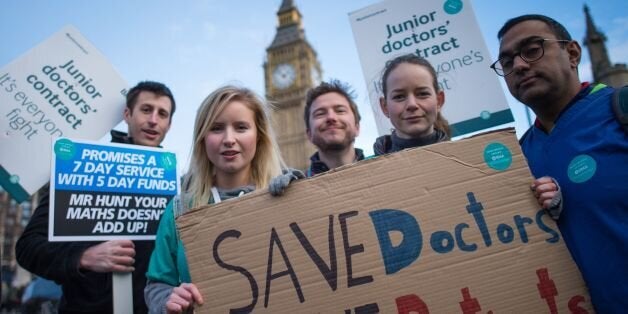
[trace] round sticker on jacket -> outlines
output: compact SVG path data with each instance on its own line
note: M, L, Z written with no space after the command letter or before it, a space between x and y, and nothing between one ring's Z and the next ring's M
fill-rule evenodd
M587 181L593 177L596 173L597 165L596 161L590 156L585 154L583 154L575 157L570 163L568 167L568 176L571 181L575 183L582 183Z

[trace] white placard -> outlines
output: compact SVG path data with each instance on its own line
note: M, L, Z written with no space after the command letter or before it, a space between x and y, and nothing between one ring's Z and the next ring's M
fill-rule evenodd
M489 67L492 61L469 0L395 0L381 2L348 14L351 24L379 134L389 134L392 127L389 120L382 114L378 100L382 96L380 82L385 63L389 60L400 55L412 53L427 58L437 71L439 85L446 95L443 114L452 127L453 137L514 121L504 94L496 75Z
M50 173L51 141L60 136L81 139L99 139L122 120L127 84L96 48L72 26L67 26L0 70L0 183L17 201L24 201L48 181Z

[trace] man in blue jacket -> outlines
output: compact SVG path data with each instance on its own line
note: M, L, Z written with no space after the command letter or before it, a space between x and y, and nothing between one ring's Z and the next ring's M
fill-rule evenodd
M580 270L589 289L594 307L601 313L625 313L628 304L628 138L612 109L612 97L615 89L600 84L594 85L580 82L577 68L581 58L581 48L561 24L548 17L540 15L525 15L508 20L498 33L500 42L499 59L491 66L499 76L503 76L512 95L521 102L532 109L537 117L535 123L522 138L520 142L533 174L536 178L550 176L559 183L562 193L562 212L556 218L565 242ZM540 186L537 179L532 188Z

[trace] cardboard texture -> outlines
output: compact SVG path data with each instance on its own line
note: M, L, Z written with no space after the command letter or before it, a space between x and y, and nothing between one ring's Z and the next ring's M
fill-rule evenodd
M253 312L266 313L465 313L487 312L500 313L562 313L582 309L593 312L584 283L564 244L556 225L538 205L529 187L532 178L513 131L508 129L454 142L443 143L405 151L368 160L309 179L293 182L282 197L273 197L263 190L215 205L199 208L180 217L177 222L186 250L193 281L200 289L206 304L195 309L199 313Z

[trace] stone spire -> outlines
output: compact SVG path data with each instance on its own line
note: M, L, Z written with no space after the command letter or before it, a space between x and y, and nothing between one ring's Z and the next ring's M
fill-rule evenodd
M595 25L589 11L589 8L585 3L584 10L586 18L586 35L583 41L588 48L593 75L596 82L600 81L600 75L605 72L611 67L611 63L608 54L605 43L607 39L604 33L600 32Z
M292 0L283 0L278 12L278 14L288 11L294 8L296 9L296 7L294 5Z
M305 40L305 35L302 26L302 17L292 0L283 0L281 5L277 13L278 21L277 33L272 43L268 48L269 49L292 43L297 41L301 41Z

